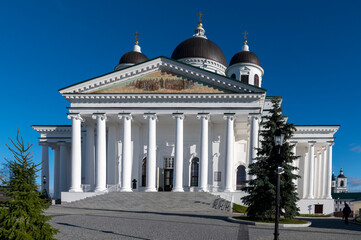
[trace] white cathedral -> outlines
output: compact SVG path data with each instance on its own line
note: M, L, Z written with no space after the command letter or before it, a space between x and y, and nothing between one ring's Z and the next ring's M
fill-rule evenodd
M39 143L42 147L42 177L44 181L43 188L49 192L49 148L54 150L54 199L59 199L63 202L69 202L113 191L127 192L134 191L154 192L159 191L171 191L175 192L192 191L209 192L242 204L240 198L246 194L241 189L250 177L247 173L249 165L257 155L256 149L259 145L260 120L272 109L271 98L266 96L266 90L261 88L264 74L259 58L249 50L246 39L240 52L236 53L228 64L220 48L206 37L201 21L199 22L194 35L177 46L170 58L161 56L150 60L143 54L137 40L133 50L123 55L114 71L58 90L70 104L68 118L72 120L72 125L36 125L32 126L40 135ZM301 177L295 182L300 200L298 204L302 213L321 213L328 214L333 212L333 201L331 195L332 167L332 147L334 143L334 135L340 127L333 125L298 125L292 140L295 145L293 151L299 157L293 164L299 168L297 172Z

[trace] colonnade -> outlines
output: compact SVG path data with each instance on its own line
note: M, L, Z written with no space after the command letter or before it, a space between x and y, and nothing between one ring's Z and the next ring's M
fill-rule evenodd
M96 113L92 115L92 119L96 120L96 125L91 121L85 121L87 134L85 140L85 151L87 163L84 169L86 178L86 182L96 183L92 190L96 192L102 192L107 190L107 165L106 167L107 159L106 129L107 115L104 113ZM83 192L82 185L81 170L82 172L81 124L84 120L80 114L69 114L68 118L72 120L71 162L71 175L69 192ZM117 118L123 121L122 140L122 155L120 191L127 192L132 191L131 181L132 165L133 158L131 136L132 118L132 114L128 113L120 113ZM156 184L156 131L157 113L145 113L144 117L147 121L148 128L147 147L147 165L146 184L145 191L150 192L157 191ZM234 121L236 117L235 113L224 113L224 119L226 120L225 143L225 172L224 191L233 192L234 152L234 143L235 139L234 130ZM183 192L183 154L184 150L183 129L184 113L175 113L171 115L175 121L175 154L173 192ZM209 162L208 149L209 145L208 138L210 113L200 113L196 115L200 122L200 150L199 191L208 191L208 160ZM59 198L60 192L67 191L65 178L67 169L64 163L66 160L66 150L65 142L60 142L54 149L54 187L55 197ZM259 115L250 117L250 163L256 156L256 148L258 144ZM48 145L43 142L43 168L44 174L49 180L48 157ZM48 183L45 189L49 190Z
M332 199L331 194L331 189L332 163L332 147L335 142L327 142L327 147L321 147L319 150L315 151L315 141L308 141L308 151L305 155L304 175L303 184L303 198L308 199Z

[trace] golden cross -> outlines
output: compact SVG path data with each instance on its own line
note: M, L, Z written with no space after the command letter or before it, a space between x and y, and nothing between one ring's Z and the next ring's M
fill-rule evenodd
M200 11L197 15L199 16L199 23L201 23L202 19L201 18L204 14L203 15Z
M245 41L247 38L247 34L250 34L246 31L242 34L244 34Z
M135 42L137 46L139 42L138 41L138 36L141 35L137 32L135 33L134 34L136 38L136 42Z

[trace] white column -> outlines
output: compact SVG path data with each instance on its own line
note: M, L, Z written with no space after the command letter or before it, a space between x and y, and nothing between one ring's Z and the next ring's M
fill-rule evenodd
M309 160L308 151L309 146L307 146L306 149L307 150L306 152L304 153L303 160L304 165L303 172L302 181L303 179L303 186L302 197L303 199L307 198L308 190L308 186L309 176L308 178L309 170Z
M325 194L325 198L328 199L332 199L331 192L331 187L332 165L332 147L334 143L335 142L328 142L327 151L327 162L326 167L327 165L326 178L327 182Z
M233 191L232 182L233 176L232 178L233 173L234 153L234 121L236 117L235 114L226 114L225 113L224 118L226 121L226 142L225 163L225 187L224 191L227 192L231 192Z
M208 144L209 146L208 139L208 121L210 117L208 113L198 113L197 118L201 120L201 126L200 147L200 174L199 191L202 192L208 192L207 186L208 180Z
M250 142L249 147L250 145L249 154L250 158L249 159L249 164L253 163L254 162L256 157L257 157L257 152L256 148L258 148L259 136L259 117L258 115L252 116L249 116L251 122L250 127Z
M69 192L82 192L81 181L81 123L82 119L79 114L68 114L68 118L73 120L72 121L72 138L71 159L71 182Z
M292 148L293 157L294 156L298 156L296 155L297 153L296 154L297 149L296 151L297 146L297 142L293 141L289 142L294 145ZM290 164L294 167L297 167L297 161L299 160L295 159L297 160L293 160L292 164ZM298 184L298 179L294 179L293 182L297 190ZM296 175L298 174L298 170L293 170L292 173Z
M60 181L59 183L60 177L60 148L57 146L55 146L54 149L54 193L53 198L55 199L59 199L60 197Z
M327 179L327 156L326 147L322 147L322 168L321 173L322 171L321 182L321 191L320 198L325 199L326 197Z
M318 180L318 169L319 163L318 165L319 161L318 162L319 158L319 152L317 152L319 151L315 152L314 163L314 185L313 183L314 189L312 190L314 190L313 194L314 198L318 199L318 189L319 185Z
M174 192L184 192L183 187L183 126L184 114L180 113L175 113L174 112L173 117L176 121L175 143L175 154L174 175L174 186L172 190Z
M96 113L98 114L93 114L92 118L97 120L97 133L96 150L95 167L96 165L95 172L95 192L102 192L106 190L106 118L106 114L102 113Z
M59 157L60 159L60 175L59 184L60 182L59 188L60 192L64 192L67 191L67 147L65 142L58 142L58 145L60 149Z
M120 114L118 115L119 119L123 119L123 131L122 158L122 172L121 191L124 192L132 192L131 184L132 170L132 154L131 133L131 125L132 115L128 113L124 114Z
M321 149L318 153L318 170L316 176L317 174L318 181L317 194L317 198L321 198L322 196L322 183L323 185L322 180L323 180L322 177L323 170L322 165L323 160L322 153Z
M148 140L146 166L146 186L145 191L148 192L155 192L157 191L156 186L156 125L157 115L154 113L149 113L144 115L144 119L148 119Z
M91 185L90 186L90 190L94 190L95 180L95 157L94 128L94 124L88 120L86 128L86 183Z
M316 142L311 141L309 142L308 159L308 180L307 187L308 189L306 197L308 199L313 199L314 197L313 193L314 189L314 147Z
M49 159L48 144L46 143L42 143L42 142L38 144L42 146L42 163L41 180L41 184L42 188L40 189L44 190L44 188L47 192L48 195L49 193ZM44 176L46 181L44 185Z

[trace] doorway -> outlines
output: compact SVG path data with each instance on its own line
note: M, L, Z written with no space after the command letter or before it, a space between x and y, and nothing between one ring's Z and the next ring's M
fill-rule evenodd
M166 157L164 163L165 163L164 174L164 191L171 191L173 187L173 181L174 163L174 157Z

